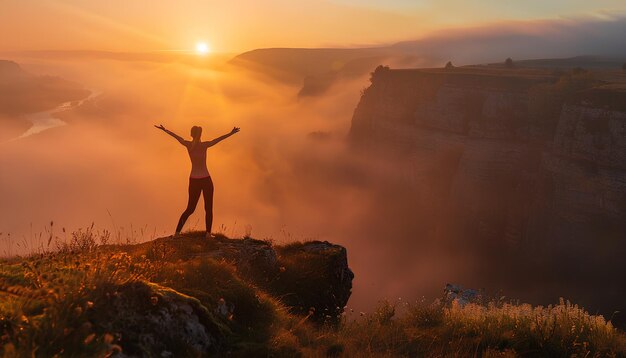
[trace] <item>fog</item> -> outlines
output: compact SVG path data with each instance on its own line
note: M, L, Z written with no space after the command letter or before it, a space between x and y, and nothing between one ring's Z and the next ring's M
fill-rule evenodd
M247 234L279 243L310 239L325 240L347 246L350 265L355 272L354 292L350 304L365 310L381 298L437 293L450 275L427 248L432 246L421 241L422 250L409 254L401 242L418 239L405 189L394 184L395 174L385 170L386 163L357 157L349 150L346 140L352 115L362 88L368 84L367 76L338 84L322 97L297 100L298 87L284 84L240 67L223 64L206 67L174 62L168 63L72 58L31 58L13 59L30 73L53 74L82 84L88 89L101 94L71 110L58 114L68 125L51 129L29 137L0 143L0 251L5 255L21 254L47 248L51 220L54 237L64 241L71 231L94 224L97 229L111 231L115 240L140 241L171 234L187 200L187 184L190 166L185 147L152 126L159 123L187 138L192 125L203 126L203 141L228 133L233 126L241 127L240 133L209 149L208 166L215 184L214 231L237 237ZM200 203L184 229L203 230L203 209Z
M339 79L322 95L298 99L300 84L280 81L277 73L262 73L227 63L226 59L201 61L189 57L68 55L6 55L31 73L55 75L80 84L99 95L57 116L68 124L23 139L13 140L28 128L21 117L2 116L0 123L0 254L7 256L47 249L49 232L63 241L75 230L94 224L98 230L111 230L114 240L137 242L172 234L178 219L186 204L190 165L185 148L152 125L159 124L189 139L191 125L203 126L203 141L228 133L234 126L241 127L241 132L208 150L208 165L215 187L213 231L236 237L247 235L280 243L302 240L327 240L347 247L349 264L355 273L353 293L349 305L356 310L370 310L379 299L408 300L438 296L446 282L458 282L474 288L489 283L479 276L487 268L498 271L497 251L478 256L466 247L472 243L454 241L440 228L450 226L418 199L420 189L409 185L401 162L360 155L351 151L347 140L352 114L363 88L369 84L367 74ZM203 207L200 203L184 229L203 230ZM528 297L539 297L545 288L539 284L522 288ZM492 53L489 59L469 54L461 60L491 60L505 56ZM421 59L423 67L440 63L446 52L432 56L434 63ZM529 273L526 283L535 278ZM498 291L497 285L485 288Z
M459 65L482 63L500 62L509 57L515 60L524 59L560 58L582 56L626 57L626 44L623 40L623 35L626 30L626 18L621 14L604 13L603 16L553 19L544 19L486 24L472 28L446 29L430 34L418 40L400 42L392 46L392 49L426 55L433 59L439 59L440 64L450 60Z

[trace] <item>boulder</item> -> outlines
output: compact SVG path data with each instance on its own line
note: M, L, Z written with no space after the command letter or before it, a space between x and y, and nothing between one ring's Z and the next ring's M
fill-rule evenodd
M90 321L94 322L96 330L102 333L108 333L118 337L118 343L122 348L123 356L204 356L218 353L225 342L224 328L216 321L211 313L196 299L182 294L171 289L154 284L138 281L120 286L102 302L97 302L89 312Z

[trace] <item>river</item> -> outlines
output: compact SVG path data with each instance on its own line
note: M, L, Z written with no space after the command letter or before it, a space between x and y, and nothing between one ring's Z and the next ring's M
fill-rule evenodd
M54 116L55 114L73 109L83 104L83 103L100 95L102 92L95 90L91 90L90 96L78 101L71 101L65 102L50 110L35 113L27 115L25 118L33 124L29 129L19 136L11 140L19 140L42 132L54 128L67 125L67 123L60 119Z

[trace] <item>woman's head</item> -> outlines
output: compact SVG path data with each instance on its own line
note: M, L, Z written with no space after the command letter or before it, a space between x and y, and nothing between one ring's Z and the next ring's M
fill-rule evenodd
M193 126L191 129L191 135L194 140L199 140L201 136L202 132L202 128L199 126Z

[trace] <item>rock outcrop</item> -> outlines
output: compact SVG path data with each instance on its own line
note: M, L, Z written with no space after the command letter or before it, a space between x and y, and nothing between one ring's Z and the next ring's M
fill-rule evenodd
M221 326L197 299L189 297L170 289L154 284L142 282L132 282L119 287L106 304L95 305L89 314L98 331L109 332L120 332L119 342L124 346L123 356L127 357L144 356L148 354L152 356L205 356L216 354L224 346L226 339Z
M341 246L332 244L328 242L313 241L311 242L293 244L278 248L278 253L280 268L280 273L270 285L271 291L280 296L285 304L293 308L296 313L311 315L315 321L334 322L340 317L351 294L352 282L354 275L348 266L346 249Z
M291 244L284 246L273 246L270 242L246 238L239 240L219 236L214 240L205 240L203 233L190 233L181 238L165 237L129 248L129 252L135 255L145 252L148 258L164 259L170 261L186 261L205 257L217 260L224 260L233 265L241 277L248 280L280 300L295 313L309 316L313 320L318 322L329 321L334 322L339 318L351 294L353 274L348 265L346 248L326 242L315 241Z

